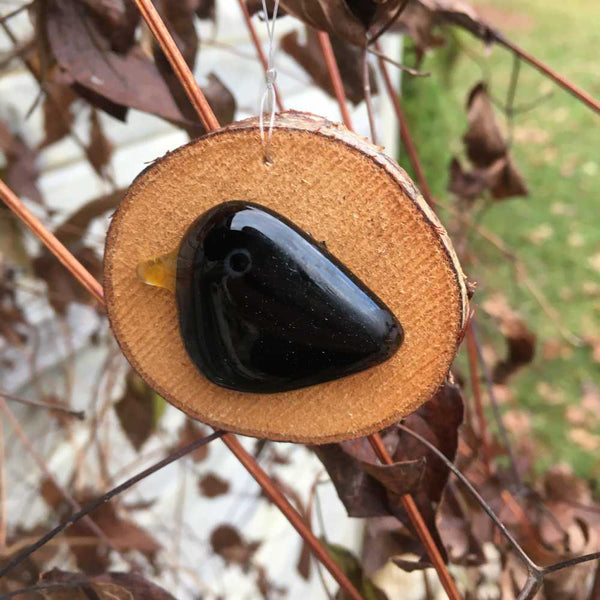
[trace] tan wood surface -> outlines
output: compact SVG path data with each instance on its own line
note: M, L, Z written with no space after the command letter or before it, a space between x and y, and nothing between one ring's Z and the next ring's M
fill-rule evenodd
M145 381L174 405L200 421L233 432L272 439L321 444L372 433L412 412L432 395L445 378L457 348L468 310L465 281L447 234L406 174L380 150L342 127L306 113L287 112L277 117L271 148L274 164L265 165L257 120L247 120L210 134L158 159L135 180L112 221L107 240L104 285L111 326L125 356ZM214 204L234 199L254 201L281 213L320 240L393 310L406 331L404 344L393 358L375 368L332 382L281 394L245 394L223 389L209 382L195 369L184 348L179 333L175 298L169 291L144 285L136 276L137 263L176 249L189 224Z

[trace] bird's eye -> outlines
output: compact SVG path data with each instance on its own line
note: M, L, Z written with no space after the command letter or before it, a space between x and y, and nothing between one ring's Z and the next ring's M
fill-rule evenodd
M233 276L238 277L248 272L252 265L251 255L247 249L234 249L225 257L225 267L228 273Z

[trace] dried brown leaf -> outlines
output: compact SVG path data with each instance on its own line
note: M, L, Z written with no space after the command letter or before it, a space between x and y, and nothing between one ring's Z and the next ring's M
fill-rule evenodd
M478 13L470 3L463 0L417 0L418 3L427 8L439 18L462 27L481 39L488 43L492 41L496 38L496 32Z
M213 473L207 473L200 478L199 485L200 493L207 498L214 498L226 494L230 488L230 483Z
M303 579L308 581L310 578L311 568L312 552L310 548L306 542L302 541L301 548L296 566L297 572Z
M44 148L64 138L70 132L74 117L71 108L76 96L71 87L49 78L44 85L45 94L43 103L44 129L45 136L38 148Z
M125 434L136 450L139 450L155 430L164 408L164 400L159 396L134 372L130 371L126 377L126 387L121 397L115 405L115 411Z
M199 19L204 20L215 20L215 0L197 0L195 12Z
M11 131L7 125L0 121L0 151L5 154L7 166L3 178L7 185L22 199L28 199L39 204L43 204L43 200L37 185L39 174L37 165L38 155L36 151L30 148L20 135Z
M93 577L87 577L81 573L68 573L55 568L43 574L40 580L40 584L52 584L65 583L65 588L55 588L41 592L45 600L100 600L176 600L171 594L137 574L131 573L106 573Z
M443 552L443 547L436 525L436 510L448 479L449 471L443 462L419 442L393 425L382 433L382 438L394 462L391 466L379 465L367 438L316 447L315 452L325 466L349 515L357 517L394 516L410 529L412 525L405 512L401 498L405 494L412 494L437 544ZM458 387L447 381L433 398L405 420L406 424L431 442L451 460L455 458L458 442L458 430L463 420L463 401Z
M15 283L15 271L4 263L0 263L0 338L6 339L11 345L20 346L26 339L25 329L26 321L25 314L17 302ZM5 233L5 231L0 223L0 233ZM15 224L8 220L4 222L10 225ZM2 240L7 239L12 240L6 236Z
M194 22L194 16L199 4L198 0L157 0L156 5L167 27L189 67L193 70L199 45L199 41Z
M414 493L421 480L425 466L421 460L407 461L390 466L380 465L366 438L339 443L314 447L315 452L328 471L340 499L351 517L368 517L394 514L390 503L397 502L399 493ZM384 483L391 485L394 489L388 490Z
M485 170L481 169L474 169L471 171L464 170L459 159L453 156L450 167L448 190L456 195L460 198L467 200L473 200L480 197L488 186Z
M170 450L174 452L187 446L208 434L205 428L194 421L188 418L183 424L178 433L178 443ZM207 444L194 451L191 455L192 460L195 462L200 462L206 459L209 453L209 445Z
M281 49L294 58L312 78L318 87L319 87L332 97L336 97L333 87L319 44L316 31L311 28L306 28L304 45L300 43L300 36L298 31L291 32L283 37L281 41ZM331 42L339 69L347 99L356 105L364 99L363 74L362 64L363 58L363 51L359 48L342 39L331 36ZM369 72L371 89L373 94L377 93L377 83L371 66Z
M96 106L118 118L124 119L128 108L133 108L154 114L176 123L181 123L185 121L156 65L135 46L123 54L111 50L111 41L105 35L96 18L85 4L72 0L49 0L44 19L41 23L57 63L73 85L75 91Z
M524 178L518 170L511 156L507 155L491 164L486 171L486 175L491 193L494 199L499 200L517 196L525 196L529 194Z
M60 225L56 229L54 233L59 240L68 247L73 247L80 242L95 219L101 217L110 211L114 211L125 196L126 189L120 189L88 201L72 214Z
M244 570L250 568L251 562L254 554L260 545L260 542L248 542L244 540L238 530L234 527L227 524L223 524L214 529L211 534L210 541L213 552L223 558L227 564L239 564Z
M368 26L360 20L359 15L352 11L350 3L345 0L283 0L281 3L286 13L296 17L314 29L325 31L335 36L346 40L358 46L364 46L366 42L366 34ZM372 1L367 0L366 5L374 5Z
M438 24L439 18L435 10L430 9L420 2L411 1L406 7L394 24L393 30L405 33L411 37L414 41L417 60L417 66L421 62L427 50L444 45L444 38L435 32Z
M503 135L496 121L493 108L486 85L480 82L469 93L467 105L469 128L463 138L465 144L467 155L473 164L479 167L487 167L499 159L504 157L507 151L507 145Z
M132 48L135 42L135 34L137 27L141 20L141 16L133 0L82 0L90 10L96 24L101 32L109 41L111 50L120 53L125 53Z
M112 144L105 134L97 111L92 109L90 116L90 139L87 150L87 155L93 168L100 177L105 176L107 167L109 166L113 150Z
M56 260L45 248L40 256L34 259L32 264L36 276L45 281L48 288L48 300L58 314L65 314L68 307L73 302L95 306L96 302L86 289L81 286L66 269L63 265ZM89 271L94 278L101 280L103 272L101 260L92 248L85 246L70 249L75 258Z

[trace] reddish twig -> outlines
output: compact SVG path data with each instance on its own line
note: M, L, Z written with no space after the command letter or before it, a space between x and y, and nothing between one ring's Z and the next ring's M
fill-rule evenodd
M258 57L262 65L265 72L268 70L268 61L250 15L245 0L238 0L244 19L253 43L257 52ZM285 110L279 90L278 85L275 83L273 84L277 105L280 111Z
M469 323L466 334L469 366L471 383L473 394L479 429L479 433L484 464L489 475L492 472L491 467L491 454L488 441L487 422L484 414L481 388L479 376L477 349L473 332Z
M368 57L368 50L366 47L363 52L362 76L363 82L363 91L368 118L372 143L378 146L378 138L376 128L372 98Z
M134 0L149 28L159 44L196 111L206 130L211 131L219 128L219 123L213 111L197 83L193 75L164 22L150 0Z
M322 31L318 31L317 36L329 74L336 98L341 112L342 120L348 129L353 130L353 126L347 102L345 91L333 49L329 35Z
M420 190L427 203L433 208L435 205L435 201L431 192L415 146L413 141L405 115L400 102L399 91L394 88L385 59L380 56L378 61L385 87L393 106L400 128L400 135L403 143L412 165L417 179ZM375 47L378 52L382 52L380 46L377 43Z
M56 237L23 203L6 185L1 179L0 181L0 196L11 211L15 213L19 218L48 249L94 297L100 304L104 304L102 286Z
M426 550L429 557L437 572L443 587L451 600L460 600L461 597L455 583L450 574L447 568L439 550L412 496L408 494L401 496L402 504L418 534ZM393 465L394 463L379 434L375 433L368 437L370 444L381 462L387 465Z
M302 518L251 455L245 451L236 437L230 434L223 436L223 441L257 482L271 501L275 504L310 547L312 551L350 597L355 600L363 600L361 595L326 550Z
M478 338L477 329L475 318L472 318L469 325L469 332L472 338L484 379L495 420L510 464L510 468L514 484L517 489L522 489L523 485L516 464L516 459L509 438L495 393L492 377L488 366L483 355L483 352Z
M561 87L580 100L595 112L600 114L600 102L594 98L588 93L571 82L565 77L547 65L500 34L498 34L498 42L552 80Z

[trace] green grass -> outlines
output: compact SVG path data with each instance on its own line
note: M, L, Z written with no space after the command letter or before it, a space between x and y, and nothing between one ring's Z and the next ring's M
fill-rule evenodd
M600 288L600 266L589 259L600 254L600 117L529 66L522 63L515 105L528 104L552 90L552 96L533 110L515 117L512 153L530 189L530 197L497 202L481 214L481 224L501 237L527 267L529 275L560 315L561 324L579 336L600 335L600 293L590 293L594 284ZM584 382L592 382L600 388L600 364L594 361L589 347L570 347L529 291L516 278L509 262L490 244L471 232L469 236L472 259L463 264L470 278L481 284L476 298L479 304L493 292L502 292L529 323L539 337L535 362L510 380L515 399L506 408L518 408L529 413L538 449L538 468L544 468L560 460L570 462L579 475L600 478L600 444L596 451L585 450L567 437L574 426L566 420L566 407L580 404ZM494 96L505 98L512 67L512 54L499 47L492 47L489 57L481 44L462 31L446 48L429 53L421 68L432 73L430 79L404 77L404 105L433 193L444 204L452 201L446 190L449 158L462 153L461 138L466 129L465 101L469 89L487 75ZM495 14L500 14L499 26L509 38L600 99L600 73L596 52L600 44L600 3L583 0L496 0L474 3L485 8L493 4ZM481 334L502 354L502 342L489 320L479 309ZM543 348L554 339L564 343L568 358L544 359ZM590 415L582 427L600 437L600 415ZM481 58L479 62L464 53L464 47ZM548 402L548 388L557 399L555 403ZM536 239L535 233L547 233L547 239ZM404 156L401 163L410 171Z

